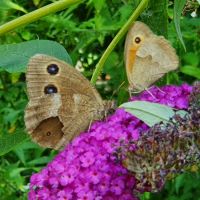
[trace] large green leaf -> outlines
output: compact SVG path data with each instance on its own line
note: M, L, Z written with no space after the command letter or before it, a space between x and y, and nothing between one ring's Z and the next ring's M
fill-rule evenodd
M33 41L24 42L16 44L0 45L0 68L12 73L13 72L24 72L26 68L29 59L34 55L39 53L48 55L53 56L66 62L72 64L71 58L70 57L64 47L58 43L53 41L45 40L31 40Z
M176 31L179 39L185 51L186 51L186 49L183 39L180 27L180 20L182 11L186 2L186 0L174 0L174 18L173 18L175 26Z
M8 134L1 134L0 139L0 156L5 154L21 143L22 143L26 140L28 139L28 135L21 129L22 130L17 130L16 132L11 134L12 133Z
M161 122L162 121L167 122L175 113L172 108L167 106L156 103L153 103L145 101L132 101L134 102L130 102L122 104L120 107L125 108L126 111L132 114L144 122L149 126L151 127L157 123Z

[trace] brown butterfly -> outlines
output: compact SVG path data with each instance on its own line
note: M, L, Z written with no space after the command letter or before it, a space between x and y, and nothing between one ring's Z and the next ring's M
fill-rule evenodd
M174 70L178 68L178 57L176 54L175 50L166 39L162 36L158 36L153 33L148 26L141 22L137 21L130 29L127 35L125 43L125 58L126 70L129 83L131 90L142 90L146 89L156 81L162 77L168 72Z
M25 123L27 131L35 142L44 147L47 147L55 149L59 149L69 142L82 131L86 130L93 120L99 120L105 117L105 113L114 105L109 101L103 101L101 97L97 91L84 76L68 64L62 61L50 56L39 54L37 54L30 59L26 75L27 83L27 89L29 100L25 113Z

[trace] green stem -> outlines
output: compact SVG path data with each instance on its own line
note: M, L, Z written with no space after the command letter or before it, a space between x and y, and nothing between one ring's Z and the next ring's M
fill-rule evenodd
M0 35L2 35L19 27L20 26L33 22L49 14L54 13L58 11L64 10L67 7L74 4L81 2L83 2L83 0L60 0L58 1L50 4L34 11L24 15L18 18L0 26Z
M105 51L97 64L95 68L95 70L91 79L91 83L94 85L96 82L98 77L102 70L104 64L106 60L112 51L120 40L125 34L133 23L137 18L143 11L146 7L149 1L150 0L141 0L140 4L138 6L134 12L133 13L128 20L120 30L111 42Z

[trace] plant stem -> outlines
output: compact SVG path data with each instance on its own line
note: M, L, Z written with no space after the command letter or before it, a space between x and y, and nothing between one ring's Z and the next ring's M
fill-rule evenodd
M24 15L18 18L0 26L0 35L2 35L19 27L23 25L28 24L37 20L49 14L55 13L55 12L63 10L67 7L74 4L81 2L83 2L83 0L60 0L58 1L50 4L34 11Z
M125 34L133 23L137 18L143 11L146 7L149 1L150 0L141 0L140 4L138 6L134 12L133 13L128 20L120 30L111 42L105 51L97 64L95 68L95 70L91 79L91 82L94 86L96 82L98 77L102 70L104 64L106 60L117 44L120 40Z

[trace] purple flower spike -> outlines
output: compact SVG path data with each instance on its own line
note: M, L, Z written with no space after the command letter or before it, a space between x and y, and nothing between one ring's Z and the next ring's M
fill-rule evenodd
M47 167L37 174L32 175L30 182L29 200L52 200L56 199L61 200L138 200L132 193L136 182L135 177L130 174L122 165L121 163L116 163L116 158L113 154L115 149L119 146L122 141L126 142L131 139L136 141L140 137L140 133L147 130L148 126L127 112L120 108L113 115L109 117L103 122L95 122L90 129L76 138L61 152L56 156L52 162L47 165ZM193 88L184 83L182 86L165 86L160 88L156 87L152 87L149 92L145 91L136 97L132 97L130 101L139 100L144 100L164 104L179 109L187 109L189 96Z

